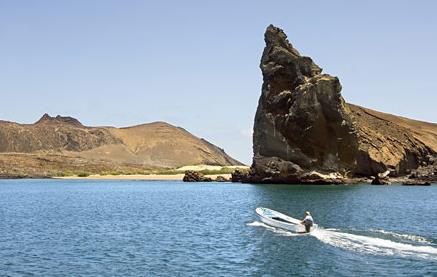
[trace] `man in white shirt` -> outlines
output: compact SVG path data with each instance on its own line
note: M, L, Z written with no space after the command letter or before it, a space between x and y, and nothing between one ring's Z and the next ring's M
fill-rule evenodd
M314 222L314 221L309 211L307 211L305 212L305 216L304 218L301 222L305 227L306 232L309 233L312 226L313 226Z

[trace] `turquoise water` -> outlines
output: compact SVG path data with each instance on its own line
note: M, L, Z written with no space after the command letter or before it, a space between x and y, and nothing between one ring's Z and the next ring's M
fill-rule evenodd
M373 186L300 186L197 183L191 184L179 182L156 181L2 180L0 184L0 276L437 276L437 187ZM321 228L310 235L297 235L269 227L259 222L254 209L259 206L269 207L299 218L306 209L311 210L315 219Z

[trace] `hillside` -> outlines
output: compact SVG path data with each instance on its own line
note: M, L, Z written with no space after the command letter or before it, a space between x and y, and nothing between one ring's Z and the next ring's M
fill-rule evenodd
M164 122L157 122L124 128L106 127L86 127L75 118L58 116L53 117L46 114L34 124L21 124L5 121L0 121L0 175L15 175L44 176L60 172L73 172L84 171L92 173L99 173L103 171L129 171L138 172L145 169L164 168L174 168L189 165L203 164L224 166L241 165L241 163L227 155L223 150L203 139L197 137L182 128L176 127Z
M356 173L362 175L373 175L386 170L390 170L399 175L405 174L418 167L428 165L437 152L437 124L423 122L380 112L350 104L348 104L354 124L359 136L358 145L359 153L357 163L358 163Z

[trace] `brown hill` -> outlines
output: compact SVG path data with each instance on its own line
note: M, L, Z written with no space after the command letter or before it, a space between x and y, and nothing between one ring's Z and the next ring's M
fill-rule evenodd
M241 163L227 155L223 150L212 144L191 134L182 128L176 127L164 122L157 122L124 128L104 127L86 127L74 118L61 116L51 117L46 114L34 124L20 124L0 120L0 175L11 171L8 161L16 167L28 163L21 169L33 175L46 175L50 164L56 169L63 171L70 169L76 172L78 168L86 169L88 165L93 173L105 170L124 169L129 168L136 170L148 168L171 168L189 165L203 164L224 166L231 165L241 165ZM62 164L63 156L66 164Z
M384 113L350 104L348 104L354 124L359 136L359 152L357 164L356 173L362 175L372 175L389 170L398 175L402 175L408 173L413 169L430 164L437 153L437 124L424 122Z
M4 121L0 121L0 152L31 153L38 151L80 151L89 150L101 146L111 144L119 144L120 140L115 137L105 128L91 128L83 126L78 120L70 117L50 117L47 113L43 117L34 124L21 124Z
M345 177L373 176L379 173L390 171L391 176L405 175L420 167L431 167L436 165L437 149L437 125L387 114L346 103L341 95L341 85L338 78L322 73L322 69L308 57L302 56L290 43L282 30L271 25L267 29L265 35L266 46L262 55L260 68L263 74L263 83L261 96L255 118L253 141L254 159L248 179L253 182L277 182L292 183L296 182L321 183L325 182L330 183L342 182Z

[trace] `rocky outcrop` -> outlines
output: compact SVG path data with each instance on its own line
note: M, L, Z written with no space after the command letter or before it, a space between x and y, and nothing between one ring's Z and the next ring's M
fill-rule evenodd
M408 180L406 180L402 183L437 183L437 165L435 161L432 165L425 166L421 167L416 170L415 170L408 176Z
M403 186L430 186L431 184L430 182L426 181L407 181L402 183Z
M48 114L46 113L34 124L49 124L54 123L54 124L58 123L62 123L79 126L79 127L83 127L83 126L80 121L72 117L64 116L57 115L56 117L52 117Z
M186 171L184 175L183 180L185 182L211 182L212 180L211 178L203 176L205 175L201 173L196 171Z
M380 173L375 176L371 182L372 185L389 185L391 183L389 177L390 171L385 171L387 172Z
M248 173L240 170L236 170L232 173L231 174L231 182L247 182L248 180Z
M217 182L229 182L231 181L227 178L223 176L217 176L214 181Z
M338 78L322 73L322 69L309 58L301 55L289 42L285 34L281 29L270 25L267 29L265 35L266 46L263 53L260 66L263 76L262 92L255 117L253 140L253 163L248 178L250 182L313 183L342 183L346 177L373 176L388 170L394 176L407 174L410 170L429 163L429 158L437 155L437 125L407 119L381 113L346 103L341 94L341 85Z
M384 177L384 178L378 176L378 175L376 176L375 176L371 183L373 185L389 185L390 183L390 181L388 177Z
M219 175L214 178L216 179L213 179L210 177L205 176L203 173L196 171L188 170L190 171L185 171L185 173L183 179L184 182L213 182L211 181L218 182L230 182L231 180L223 176Z

